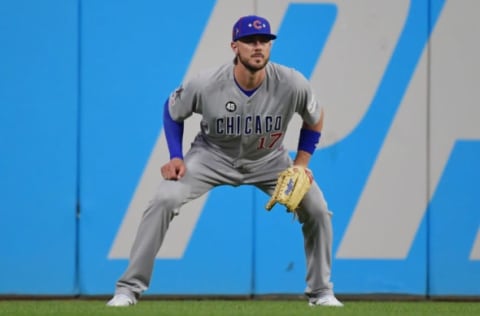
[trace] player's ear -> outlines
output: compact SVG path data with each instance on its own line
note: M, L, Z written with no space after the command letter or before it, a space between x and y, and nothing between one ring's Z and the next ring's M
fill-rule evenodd
M231 44L232 51L235 53L236 56L238 48L237 43L232 41Z

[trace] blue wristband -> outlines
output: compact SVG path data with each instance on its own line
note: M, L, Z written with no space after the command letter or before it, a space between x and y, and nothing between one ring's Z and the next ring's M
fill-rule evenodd
M184 126L183 122L178 122L174 121L170 115L168 108L168 98L164 106L164 129L168 147L170 154L170 159L177 158L183 159L183 138Z
M302 128L300 132L298 147L298 150L300 150L313 154L320 139L321 134L320 132Z

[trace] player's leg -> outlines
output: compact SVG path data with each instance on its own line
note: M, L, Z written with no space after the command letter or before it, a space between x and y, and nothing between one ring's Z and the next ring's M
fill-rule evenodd
M198 197L225 180L215 170L225 170L224 167L220 168L216 163L216 159L204 148L193 148L185 157L187 171L184 177L177 181L169 181L165 180L160 183L155 195L144 212L131 251L129 264L125 272L117 282L115 296L109 303L113 302L117 296L131 299L131 304L135 304L140 295L148 288L153 270L154 261L163 241L170 223L174 216L174 211L187 202Z
M306 256L307 273L306 277L307 285L305 292L310 299L311 305L343 306L335 297L333 291L333 285L331 281L332 247L333 237L331 218L332 214L329 210L323 194L318 185L314 182L311 188L303 200L297 212L299 221L302 225L302 230L304 237L304 244Z
M150 201L148 206L144 212L135 237L133 245L131 249L129 264L126 270L117 282L115 294L124 294L130 297L135 302L140 296L149 286L154 264L155 257L161 246L171 221L174 217L174 212L187 198L190 183L182 179L183 183L176 181L162 181L154 198Z
M320 305L335 306L343 305L337 301L333 293L333 286L330 280L331 274L332 248L333 236L331 218L332 214L329 210L323 194L315 181L311 188L304 198L297 212L299 221L302 225L302 231L304 238L304 245L306 257L307 272L306 276L307 286L305 292L312 302ZM287 153L283 157L279 157L258 168L260 176L255 184L258 187L269 195L273 193L279 172L291 166L292 162ZM265 170L271 171L268 175Z

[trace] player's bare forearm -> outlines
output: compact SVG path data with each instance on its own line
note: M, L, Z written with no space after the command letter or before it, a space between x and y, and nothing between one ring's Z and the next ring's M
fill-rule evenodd
M298 151L293 164L307 168L310 160L311 158L311 154L305 151L299 150L301 151Z

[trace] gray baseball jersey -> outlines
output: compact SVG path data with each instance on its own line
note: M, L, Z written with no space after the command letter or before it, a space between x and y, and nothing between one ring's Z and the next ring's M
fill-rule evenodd
M155 195L145 210L133 245L128 268L117 283L116 294L124 294L135 300L149 287L155 256L162 244L171 220L181 206L207 192L216 186L227 184L231 185L252 184L269 194L274 190L278 174L293 163L282 144L288 124L295 113L299 114L306 123L312 125L320 119L321 111L308 82L298 71L271 62L266 65L266 78L251 96L247 96L235 83L233 63L224 65L214 70L205 72L181 85L170 97L168 106L171 117L179 123L195 113L202 115L201 130L184 159L187 171L178 181L162 180ZM330 277L332 232L330 218L331 214L319 186L314 182L297 212L304 236L307 269L305 293L310 296L324 295L333 293Z
M267 156L282 146L288 124L295 113L299 114L306 123L312 125L320 119L320 108L305 77L294 69L270 62L266 66L267 76L251 97L247 96L239 89L233 77L234 66L231 62L213 70L204 72L188 81L177 89L169 98L169 109L171 117L177 121L182 121L194 113L198 113L202 116L200 133L208 145L231 158L236 158L236 162L240 164L244 161L257 160Z

